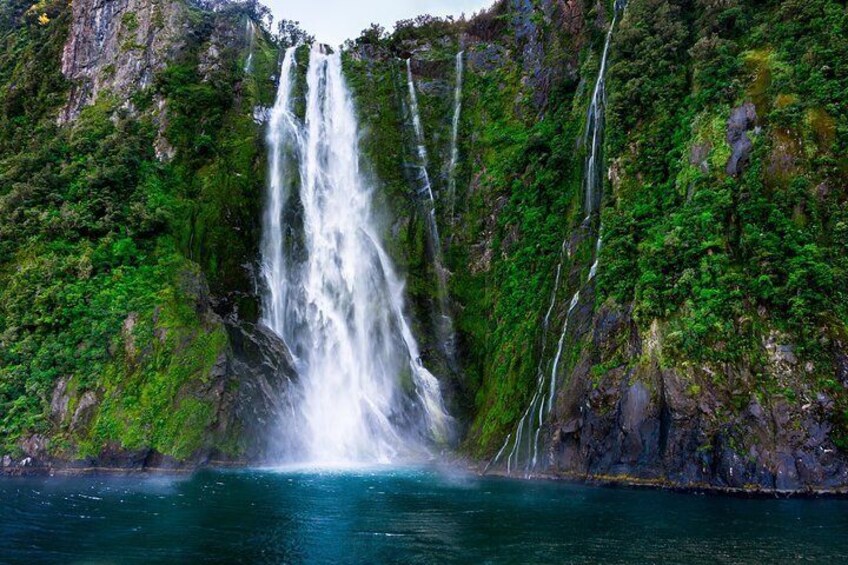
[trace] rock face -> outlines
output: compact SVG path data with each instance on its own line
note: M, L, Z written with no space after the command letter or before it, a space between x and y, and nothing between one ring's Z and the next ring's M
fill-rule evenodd
M81 459L54 458L50 438L40 434L30 436L20 443L21 457L4 456L0 461L0 474L37 474L57 471L70 473L93 469L112 469L126 471L140 471L165 468L172 469L192 468L211 463L260 463L276 460L282 449L273 430L281 424L291 404L292 383L296 378L293 360L284 343L266 327L232 318L224 322L231 344L227 352L222 354L208 376L207 384L201 389L192 391L194 397L214 406L216 416L213 424L206 432L208 446L185 460L177 461L148 448L126 449L116 444L106 445L98 456ZM59 379L51 403L54 421L60 425L64 422L70 434L83 433L102 401L94 391L87 391L77 400L72 414L67 410L73 396L68 389L73 385L68 379ZM217 446L234 443L238 456L224 453Z
M581 326L592 334L566 386L560 391L550 447L554 471L572 476L624 480L637 480L695 488L706 487L792 491L842 489L848 482L848 464L829 437L834 401L821 393L804 399L803 367L798 367L789 345L764 344L772 366L767 369L780 377L786 387L798 390L800 400L792 400L780 394L764 398L754 393L755 374L751 366L664 368L659 363L662 340L657 335L641 337L628 311L604 308ZM595 377L589 369L599 363L608 363L617 356L628 361Z
M102 93L109 92L123 100L152 83L155 72L163 68L180 50L183 44L181 29L185 24L185 8L182 2L145 0L74 0L73 5L73 18L70 33L62 56L62 72L73 84L69 101L60 117L61 122L73 121L85 106L94 103Z
M297 378L291 353L281 339L269 329L261 325L231 320L227 324L232 349L226 365L227 379L237 385L234 394L222 405L224 417L220 420L226 426L238 426L245 458L250 461L266 461L282 456L284 447L277 439L283 434L275 434L273 430L283 425L284 419L293 403L294 389L292 382Z
M727 163L726 172L732 176L739 176L747 164L753 149L753 144L747 133L755 126L757 117L754 105L749 102L732 110L727 126L727 141L731 148L731 155Z
M579 41L583 27L583 16L584 6L582 0L546 0L536 3L529 0L511 0L511 22L515 39L521 50L521 58L523 66L523 81L528 91L533 93L532 100L537 110L542 110L546 105L553 86L561 79L563 72L576 75L577 62L575 59L560 61L556 64L550 64L552 56L563 57L578 51L555 43L565 37ZM542 28L558 28L566 32L563 37L546 31Z

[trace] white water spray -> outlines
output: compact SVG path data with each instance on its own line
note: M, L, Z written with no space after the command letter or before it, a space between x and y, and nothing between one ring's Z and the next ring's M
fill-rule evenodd
M265 284L265 292L263 296L263 323L282 336L285 329L285 321L289 317L286 309L290 307L288 298L290 270L288 266L292 246L287 241L283 217L284 211L291 209L290 199L297 180L297 164L302 141L299 127L293 114L291 95L294 81L295 61L295 48L288 48L283 60L275 104L270 114L268 131L266 139L269 150L269 185L267 193L263 226L262 256L263 262L262 272Z
M263 236L263 274L266 288L263 321L285 341L296 358L299 377L298 403L281 430L293 460L318 464L386 463L410 457L427 456L427 443L448 439L451 422L444 406L438 381L421 363L419 350L404 314L403 287L380 243L371 207L372 190L359 171L358 127L352 101L343 77L340 56L315 46L311 51L307 74L306 119L301 123L293 113L294 49L289 49L283 61L278 96L271 114L268 138L270 170L269 191Z
M253 62L255 46L255 37L256 31L255 26L252 20L249 17L246 22L246 28L245 32L249 43L248 47L249 47L248 55L243 68L245 74L251 73L253 69Z
M584 134L584 144L591 139L585 172L585 212L590 215L597 211L600 205L600 195L598 188L601 184L601 166L606 97L606 73L609 50L613 33L620 9L623 9L623 2L617 1L614 10L614 16L606 36L598 75L588 110L586 130Z

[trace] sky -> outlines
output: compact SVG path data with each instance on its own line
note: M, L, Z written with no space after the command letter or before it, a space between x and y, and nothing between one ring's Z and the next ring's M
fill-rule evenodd
M458 15L464 12L468 16L483 8L488 8L495 0L263 0L272 11L276 22L282 19L299 21L304 29L320 42L335 46L342 44L346 39L355 38L372 23L379 23L391 32L396 21L414 17L424 13L437 16Z

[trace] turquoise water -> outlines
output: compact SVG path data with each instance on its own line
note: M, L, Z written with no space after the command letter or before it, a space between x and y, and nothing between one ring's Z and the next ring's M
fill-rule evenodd
M547 482L527 482L493 478L480 478L434 470L361 470L341 473L274 471L204 472L185 478L69 478L0 480L0 562L124 563L137 562L398 563L627 563L634 562L715 563L780 562L806 560L828 563L848 561L848 500L752 500Z

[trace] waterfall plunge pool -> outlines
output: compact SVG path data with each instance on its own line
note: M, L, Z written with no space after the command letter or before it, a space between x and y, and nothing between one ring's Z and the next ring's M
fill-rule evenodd
M848 500L756 499L693 495L654 490L597 487L557 482L486 478L431 468L363 468L333 471L293 470L202 471L190 477L26 478L0 480L0 562L122 562L419 563L469 562L480 563L620 563L643 562L716 563L781 562L800 560L835 562L848 560Z

